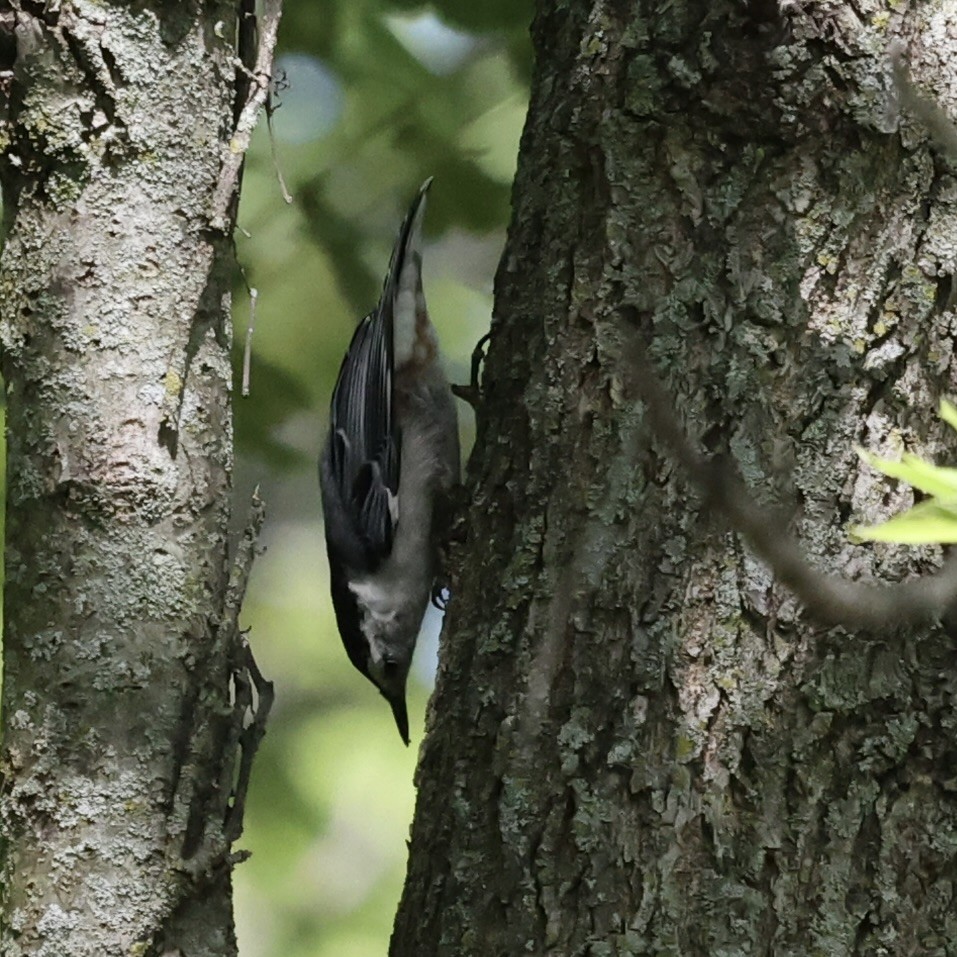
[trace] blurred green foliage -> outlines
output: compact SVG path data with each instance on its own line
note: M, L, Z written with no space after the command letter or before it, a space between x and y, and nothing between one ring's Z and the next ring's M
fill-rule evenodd
M903 453L900 459L889 459L878 456L863 449L857 449L861 458L875 469L893 479L904 481L926 497L904 511L877 525L872 526L852 525L849 530L851 541L860 542L869 540L914 545L937 544L952 544L957 542L957 468L936 465L910 453ZM939 416L957 432L957 406L946 399L940 399Z
M385 953L404 872L414 795L412 777L434 662L436 615L420 640L409 702L413 746L403 748L386 704L348 662L337 634L329 599L315 463L326 425L327 404L338 366L357 319L375 304L399 222L421 181L434 175L426 219L425 281L430 310L444 345L453 381L466 382L471 348L490 323L492 279L504 240L512 178L527 100L531 0L494 0L480 4L446 1L427 6L404 0L287 0L281 35L282 86L273 118L276 155L294 203L284 203L264 123L246 163L237 248L248 285L258 290L250 397L237 399L237 516L243 515L243 497L258 483L270 512L263 538L268 550L257 562L243 617L261 668L276 684L276 704L254 771L243 840L254 856L236 872L236 911L242 957L379 957ZM240 281L234 300L237 371L249 313L249 297ZM471 412L460 407L464 450L470 447Z

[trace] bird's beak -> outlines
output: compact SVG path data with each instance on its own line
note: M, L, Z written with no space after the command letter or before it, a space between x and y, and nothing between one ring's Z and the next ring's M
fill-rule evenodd
M406 746L410 745L408 718L404 689L399 695L394 698L388 698L398 730L403 741Z

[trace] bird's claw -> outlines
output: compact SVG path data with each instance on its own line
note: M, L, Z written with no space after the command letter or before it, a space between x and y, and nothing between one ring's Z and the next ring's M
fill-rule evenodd
M470 383L464 386L454 384L449 387L453 394L476 409L481 398L481 388L480 375L482 364L485 358L485 347L492 333L488 332L479 339L472 353L471 360Z

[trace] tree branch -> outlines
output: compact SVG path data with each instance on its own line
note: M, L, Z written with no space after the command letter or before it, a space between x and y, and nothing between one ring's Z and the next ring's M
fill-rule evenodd
M282 0L264 0L264 8L259 23L259 43L247 99L240 111L232 137L227 145L223 160L218 183L213 197L210 224L215 231L227 232L229 222L229 206L238 186L240 171L254 131L259 112L266 102L272 77L273 62L282 8ZM239 69L248 69L240 60Z
M888 49L895 89L900 103L926 128L933 142L949 161L957 163L957 127L941 106L932 99L923 95L914 85L904 56L906 48L904 42L898 39L891 43Z
M643 347L636 341L625 349L624 376L629 392L647 403L648 419L656 437L665 444L704 496L707 504L725 516L732 529L742 535L756 552L772 569L776 577L798 597L812 616L828 625L842 625L848 628L886 630L890 627L918 627L937 621L953 608L957 594L957 556L950 557L938 572L903 583L879 585L853 582L820 571L812 566L798 540L787 532L787 517L758 504L754 495L723 460L703 455L695 448L675 414L673 402L644 356Z

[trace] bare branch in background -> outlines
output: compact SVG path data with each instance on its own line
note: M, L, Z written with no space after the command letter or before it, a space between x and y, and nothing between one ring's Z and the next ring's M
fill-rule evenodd
M770 566L776 577L798 597L813 617L829 625L840 625L852 629L886 630L891 627L920 627L938 620L951 609L957 597L957 557L950 557L938 572L906 582L879 585L854 582L814 569L799 541L787 531L787 516L758 504L754 493L743 483L725 461L698 452L674 412L674 404L644 354L643 347L636 342L625 350L624 377L629 392L647 403L649 422L656 437L665 444L705 497L706 503L724 516L732 529L742 535L760 557Z
M895 89L901 105L909 111L918 121L924 125L938 149L952 162L957 163L957 127L942 107L932 99L922 94L914 85L904 56L906 49L905 44L900 40L895 40L889 47L888 52L892 66Z

